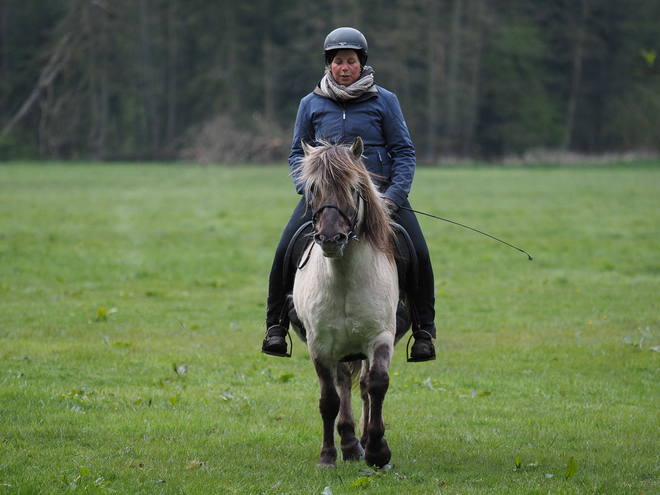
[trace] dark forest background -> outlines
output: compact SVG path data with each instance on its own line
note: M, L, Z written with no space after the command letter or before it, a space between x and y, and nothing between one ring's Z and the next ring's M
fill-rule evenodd
M494 159L535 150L559 150L591 154L660 149L660 60L660 0L392 0L388 1L356 0L0 0L0 158L126 160L157 160L178 159L230 163L282 161L287 157L298 101L313 88L323 73L322 44L327 32L346 24L362 30L369 42L369 63L376 71L376 82L398 94L421 162L432 163L448 158Z

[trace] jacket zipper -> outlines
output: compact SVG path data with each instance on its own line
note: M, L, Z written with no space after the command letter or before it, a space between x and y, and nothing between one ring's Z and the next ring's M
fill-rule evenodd
M342 135L345 135L345 130L346 112L346 105L344 104L342 104L342 126L341 124L342 131Z

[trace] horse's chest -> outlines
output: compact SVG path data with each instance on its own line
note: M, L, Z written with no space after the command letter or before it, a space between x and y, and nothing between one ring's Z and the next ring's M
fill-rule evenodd
M308 330L310 347L319 347L332 350L332 354L341 354L355 348L361 348L364 343L374 339L383 332L394 331L394 312L398 295L395 268L387 263L355 263L340 270L335 267L333 274L325 273L321 262L306 274L297 278L294 290L294 301L298 314Z
M371 271L359 266L352 265L341 273L331 277L319 278L317 288L317 302L325 311L341 315L349 319L368 319L383 312L383 308L387 306L392 284L385 283L381 271Z

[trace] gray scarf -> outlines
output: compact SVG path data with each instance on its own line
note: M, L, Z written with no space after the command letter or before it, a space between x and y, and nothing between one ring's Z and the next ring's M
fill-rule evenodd
M327 68L325 74L314 91L315 94L327 97L337 101L345 101L357 98L366 93L374 92L378 92L375 84L374 77L375 73L372 67L365 65L359 78L348 87L337 83L332 76L331 71Z

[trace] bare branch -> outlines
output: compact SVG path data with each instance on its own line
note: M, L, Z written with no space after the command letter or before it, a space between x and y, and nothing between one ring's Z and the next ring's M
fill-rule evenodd
M4 127L0 136L5 137L11 130L30 110L39 97L44 88L50 85L63 66L67 61L69 57L68 51L66 50L68 42L71 38L71 34L67 33L60 40L56 46L48 62L41 73L38 81L31 93L13 117Z

